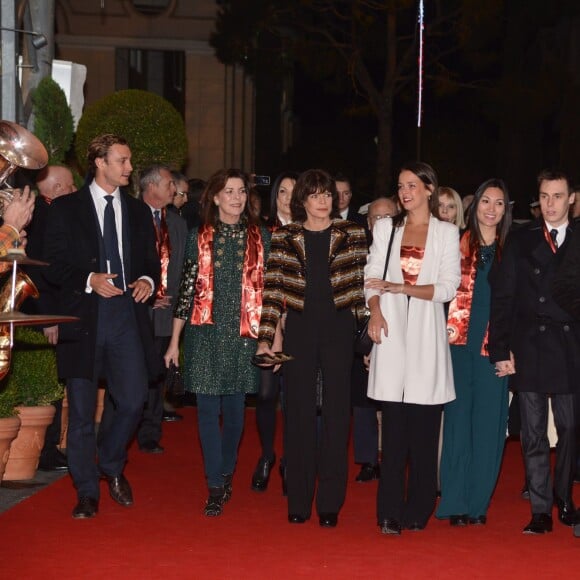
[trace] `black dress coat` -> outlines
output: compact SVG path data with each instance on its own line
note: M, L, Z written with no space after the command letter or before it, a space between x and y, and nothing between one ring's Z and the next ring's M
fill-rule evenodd
M76 193L58 198L50 205L44 243L44 259L50 263L45 273L48 280L59 287L58 302L58 314L79 316L79 322L59 324L59 342L57 346L58 375L64 378L93 378L99 296L94 292L86 293L85 288L90 272L102 272L100 264L104 263L102 239L96 212L89 187L85 186ZM123 206L123 260L127 285L142 276L149 276L158 286L160 275L160 263L155 244L155 233L150 210L146 205L125 193L120 193ZM136 303L131 299L151 376L158 375L158 359L154 356L153 331L149 311L149 303Z
M553 291L554 298L559 305L575 319L580 321L580 227L576 226L569 243L566 248L564 257L554 280Z
M580 327L573 317L556 303L552 292L554 280L572 236L572 229L568 229L564 244L554 254L544 234L543 220L537 220L509 234L499 263L494 266L489 277L492 291L489 336L489 354L491 363L509 359L510 351L514 353L516 373L510 377L510 387L518 391L561 394L575 391L580 364L580 358L576 356L580 347Z

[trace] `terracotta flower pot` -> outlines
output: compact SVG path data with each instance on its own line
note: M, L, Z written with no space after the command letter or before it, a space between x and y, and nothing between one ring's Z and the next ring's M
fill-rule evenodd
M4 475L4 481L19 480L29 480L35 477L41 451L44 444L44 440L47 427L51 423L55 413L55 406L50 405L46 406L26 407L15 407L19 413L21 424L17 437L12 441Z
M21 422L19 416L0 418L0 482L2 481L5 470L6 464L8 460L11 442L17 437Z

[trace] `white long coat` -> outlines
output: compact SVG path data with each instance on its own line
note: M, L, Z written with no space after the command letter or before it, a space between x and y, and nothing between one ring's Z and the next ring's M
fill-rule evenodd
M367 396L375 400L430 405L443 404L455 399L452 365L447 337L444 304L454 297L461 280L459 240L459 231L455 225L430 217L424 255L416 285L434 284L434 295L432 300L409 298L403 294L384 293L380 298L381 311L388 325L388 337L382 336L382 343L372 347ZM376 223L373 229L373 241L365 269L365 279L382 277L393 222L387 218ZM395 231L386 280L396 283L403 283L400 256L401 243L404 227L398 227ZM377 290L365 289L365 300L380 294Z

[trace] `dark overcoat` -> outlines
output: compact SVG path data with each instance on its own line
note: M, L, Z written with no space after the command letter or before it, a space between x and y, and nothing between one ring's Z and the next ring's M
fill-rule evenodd
M59 376L63 378L93 378L94 370L98 309L101 298L94 292L88 294L85 290L88 277L91 272L102 272L104 247L96 212L89 187L85 186L77 192L58 198L50 205L44 243L44 258L50 264L46 269L47 280L58 287L58 314L78 316L79 322L59 324L59 342L57 346L57 359ZM142 276L150 276L157 287L160 275L160 263L155 244L155 232L150 210L145 204L125 193L121 193L121 202L123 206L123 260L127 285ZM153 332L148 303L138 303L132 302L150 376L158 373L158 357L154 357Z
M564 244L554 254L544 233L543 224L541 218L509 234L501 257L490 273L490 282L492 291L489 336L489 355L492 363L509 359L510 351L514 354L516 373L510 377L510 386L518 391L557 394L574 392L580 368L580 357L576 356L580 347L580 326L571 315L559 306L554 299L553 292L554 279L572 236L572 231L569 227Z

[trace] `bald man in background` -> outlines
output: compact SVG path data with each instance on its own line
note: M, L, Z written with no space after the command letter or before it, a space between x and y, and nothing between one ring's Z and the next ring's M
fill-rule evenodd
M35 207L33 217L27 229L28 239L26 250L28 257L36 259L40 259L42 255L42 249L47 220L48 208L54 199L75 192L76 188L72 173L67 167L54 165L45 167L38 175L36 184L38 192L35 202ZM48 427L39 462L39 469L47 471L67 470L67 463L66 456L59 451L62 408L62 399L53 403L56 411L52 424ZM56 288L47 281L43 274L44 267L30 266L25 270L39 290L40 296L37 300L28 300L23 306L22 310L30 314L58 314L56 304ZM56 345L58 341L58 324L43 328L43 332L51 344Z

